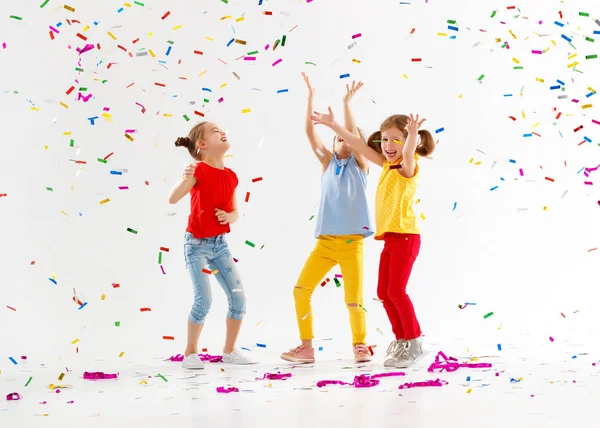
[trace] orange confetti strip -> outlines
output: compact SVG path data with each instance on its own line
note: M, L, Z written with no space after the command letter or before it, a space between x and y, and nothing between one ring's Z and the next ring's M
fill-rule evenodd
M140 308L140 311L143 312L149 312L152 310L149 308Z
M162 16L161 20L162 19L163 20L167 18L170 14L172 12L168 11Z
M599 248L595 248L588 250L588 252L592 252L597 250Z
M166 340L174 340L174 337L172 336L163 336L163 339Z

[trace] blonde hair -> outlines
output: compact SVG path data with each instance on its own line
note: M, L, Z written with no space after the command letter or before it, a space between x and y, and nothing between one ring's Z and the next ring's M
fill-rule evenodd
M406 138L408 135L405 129L410 118L405 115L392 115L383 121L379 130L372 134L371 135L368 140L368 145L380 153L382 153L381 144L382 132L391 128L396 128L401 131ZM420 142L416 149L416 154L422 157L428 156L432 154L436 147L433 136L428 130L419 130L418 134L420 138Z

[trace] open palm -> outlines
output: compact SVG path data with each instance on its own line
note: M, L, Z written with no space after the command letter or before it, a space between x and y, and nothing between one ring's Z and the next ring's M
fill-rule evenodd
M313 115L311 115L311 121L312 119L315 124L322 124L326 126L331 127L333 126L335 122L335 118L332 111L330 107L328 107L328 112L327 114L319 113L315 111Z

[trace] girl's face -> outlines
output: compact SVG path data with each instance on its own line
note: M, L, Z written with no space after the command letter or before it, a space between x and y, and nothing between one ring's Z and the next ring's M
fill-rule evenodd
M337 135L334 138L334 143L333 148L334 152L341 154L346 154L346 152L350 152L351 148L349 144L341 137Z
M204 124L204 134L202 140L199 140L197 144L199 149L203 150L207 155L216 156L221 156L229 150L230 146L226 134L216 123L208 123Z
M402 150L406 137L404 132L394 127L381 131L382 139L381 146L383 154L388 162L392 163L396 161L402 157Z

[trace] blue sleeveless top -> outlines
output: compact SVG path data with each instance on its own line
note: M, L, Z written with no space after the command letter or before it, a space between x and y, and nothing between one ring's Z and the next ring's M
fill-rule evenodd
M366 193L367 177L358 164L353 154L347 159L338 159L335 153L321 178L321 196L315 234L316 239L322 235L342 235L359 234L366 238L374 234L372 228Z

